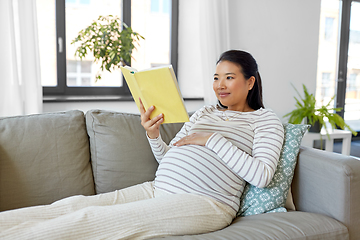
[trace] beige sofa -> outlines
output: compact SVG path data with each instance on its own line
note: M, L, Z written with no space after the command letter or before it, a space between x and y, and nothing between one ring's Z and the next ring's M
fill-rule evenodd
M140 115L96 110L85 113L78 111L73 111L4 118L0 118L0 211L50 203L72 195L90 195L112 191L147 181L153 180L157 165L147 141L144 129L140 126ZM268 213L236 218L230 226L222 230L205 234L190 236L173 236L164 239L312 239L360 239L360 161L348 156L302 147L300 151L292 185L294 203L297 211L289 211L285 213ZM169 142L180 128L182 124L167 124L162 126L161 133L165 141Z

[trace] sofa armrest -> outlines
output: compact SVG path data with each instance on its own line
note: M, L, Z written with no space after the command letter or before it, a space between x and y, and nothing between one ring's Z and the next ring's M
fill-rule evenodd
M292 189L294 201L297 210L302 211L324 214L338 220L348 227L349 231L350 239L354 239L360 235L360 161L352 157L330 152L323 151L306 147L301 147L292 185Z

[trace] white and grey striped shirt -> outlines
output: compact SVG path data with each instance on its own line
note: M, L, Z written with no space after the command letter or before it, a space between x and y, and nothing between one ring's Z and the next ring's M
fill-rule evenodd
M239 208L240 198L245 186L245 181L258 187L264 187L268 185L272 178L276 169L284 137L284 130L281 122L273 111L262 108L253 112L221 111L215 106L205 106L193 114L190 119L182 128L168 146L160 137L156 139L149 139L150 145L159 164L155 180L155 188L171 193L193 193L208 196L228 205L237 212ZM210 137L205 146L187 145L176 147L172 145L183 137L195 132L213 132L214 134Z

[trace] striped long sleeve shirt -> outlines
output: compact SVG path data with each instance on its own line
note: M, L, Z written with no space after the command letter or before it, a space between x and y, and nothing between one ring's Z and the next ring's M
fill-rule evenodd
M159 164L156 174L155 187L169 193L193 193L208 196L230 206L236 213L239 208L241 195L247 182L258 187L266 187L272 179L277 166L284 137L284 130L281 122L273 111L262 108L253 112L223 111L214 106L205 106L192 115L189 122L185 123L182 128L168 146L160 137L156 139L148 139L155 157ZM209 132L213 133L204 146L194 145L174 146L173 144L183 137L196 132Z

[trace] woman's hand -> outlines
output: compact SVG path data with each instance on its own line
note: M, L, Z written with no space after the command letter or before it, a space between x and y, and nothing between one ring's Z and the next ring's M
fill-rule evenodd
M154 139L158 137L159 137L160 132L159 129L162 122L164 121L163 114L161 114L157 116L152 119L150 119L150 115L155 108L154 106L149 107L146 111L140 98L139 97L140 103L141 123L141 124L144 128L146 130L147 134L150 139Z
M192 145L198 145L205 146L206 143L210 137L214 133L208 133L202 132L200 133L194 133L187 136L181 139L174 144L175 146Z

